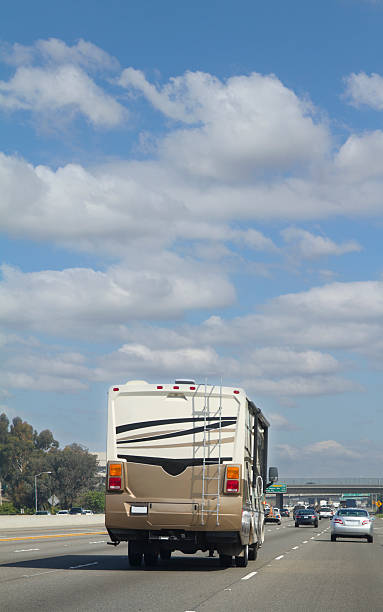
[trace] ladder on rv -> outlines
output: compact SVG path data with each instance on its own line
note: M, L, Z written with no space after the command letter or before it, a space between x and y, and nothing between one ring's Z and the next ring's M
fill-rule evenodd
M205 385L203 403L203 408L198 411L193 404L193 416L202 417L203 421L202 441L194 445L194 457L200 452L202 457L201 525L205 525L209 516L215 515L216 519L216 525L219 526L219 516L221 497L222 450L222 381L221 379L218 408L210 406L214 403L215 398L212 397L214 386L210 387L212 388L209 394L206 380ZM218 436L218 437L212 440L212 436ZM212 468L214 471L212 476Z

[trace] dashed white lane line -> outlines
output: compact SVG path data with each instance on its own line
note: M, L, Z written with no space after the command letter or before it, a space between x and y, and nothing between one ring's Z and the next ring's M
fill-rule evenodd
M295 550L299 548L299 546L296 546L291 549L294 550Z
M13 551L16 553L24 552L37 551L41 550L38 548L32 548L30 549L21 549Z
M52 573L60 571L63 571L60 569L53 569L55 570L50 570L33 574L31 575L23 575L23 577L28 578L29 578L42 575L45 574Z
M100 541L90 541L89 544L95 544L102 543L106 542L106 540L102 540Z
M83 564L75 566L70 566L69 569L74 569L86 567L91 566L98 564L98 562L93 562L91 563Z
M251 572L245 576L240 579L242 580L247 580L251 578L257 574L257 571L252 571L254 572Z
M308 541L303 541L302 544L304 544L308 543Z
M283 558L284 556L285 555L281 555L277 557L276 556L275 560L279 560Z

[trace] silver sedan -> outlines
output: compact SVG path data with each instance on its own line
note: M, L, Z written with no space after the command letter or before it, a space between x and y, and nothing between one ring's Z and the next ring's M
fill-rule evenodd
M336 541L337 537L354 538L366 538L368 542L373 543L373 519L366 510L358 508L340 508L331 520L331 541Z

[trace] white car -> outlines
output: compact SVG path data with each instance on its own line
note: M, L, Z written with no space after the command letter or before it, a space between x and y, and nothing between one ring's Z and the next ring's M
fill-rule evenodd
M319 519L326 518L332 519L333 515L334 514L332 509L329 507L321 507L319 511Z
M82 512L82 514L89 515L93 515L93 511L89 509L84 509Z

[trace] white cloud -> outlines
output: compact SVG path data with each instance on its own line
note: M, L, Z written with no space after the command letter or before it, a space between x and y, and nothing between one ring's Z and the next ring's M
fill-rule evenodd
M343 176L347 176L349 180L355 183L362 183L367 180L372 181L381 181L382 177L383 149L383 132L379 130L358 135L356 134L351 135L339 150L335 158L335 167Z
M330 140L327 128L313 120L314 111L310 104L301 100L273 75L265 76L255 73L248 76L233 77L223 82L209 74L198 72L187 72L183 75L172 79L161 90L150 84L141 72L130 68L123 71L120 80L121 85L141 91L156 108L169 117L188 123L196 123L197 127L177 129L166 137L160 146L161 156L175 164L182 171L194 176L230 181L261 174L267 169L277 171L294 168L296 164L305 164L324 155L329 151Z
M324 236L315 235L305 230L294 227L288 227L281 231L282 236L286 243L290 244L294 254L307 259L312 259L324 256L338 256L350 252L361 251L361 246L355 241L351 241L339 244Z
M132 320L149 318L166 319L183 315L185 311L201 308L212 308L227 305L234 299L234 290L225 277L220 273L194 262L184 262L169 254L152 261L141 261L137 268L118 266L111 268L105 272L82 268L76 268L59 271L48 270L24 274L19 270L6 266L2 267L3 279L0 285L0 320L7 326L57 335L78 333L84 338L99 334L106 337L112 333L114 337L120 337L120 327L129 325Z
M93 125L111 128L121 124L127 115L127 111L113 98L107 94L80 68L73 65L68 64L56 67L19 67L12 78L8 82L0 81L0 106L8 110L27 110L48 116L52 116L58 113L65 113L69 117L78 113L86 117Z
M4 45L2 51L2 59L11 65L20 66L30 65L34 63L49 62L53 64L72 64L84 67L89 70L116 70L120 67L117 60L99 47L90 42L80 39L76 43L71 46L59 39L55 38L44 39L40 39L33 45L27 46L16 43L13 45Z
M319 455L324 455L328 457L340 457L357 459L361 457L361 453L351 450L347 448L342 444L334 440L325 440L327 441L322 441L309 445L305 446L303 450L305 453Z
M267 417L271 425L273 430L279 430L290 431L298 428L291 424L288 419L284 416L278 413L267 413Z
M332 395L341 394L347 392L361 392L365 389L356 382L339 377L333 376L296 376L276 379L259 378L245 379L241 384L246 388L257 394L270 395L277 396L282 398L291 397L316 396Z
M363 71L358 74L353 73L345 79L346 85L346 95L349 99L351 104L356 105L354 106L366 105L376 110L383 110L383 77L375 73L368 75Z
M0 387L14 390L19 389L35 391L45 391L76 392L86 389L89 381L94 377L90 369L86 366L84 356L78 353L60 351L52 348L48 349L37 342L31 342L29 346L25 343L21 346L18 338L11 337L7 338L7 350L1 359L0 378Z

